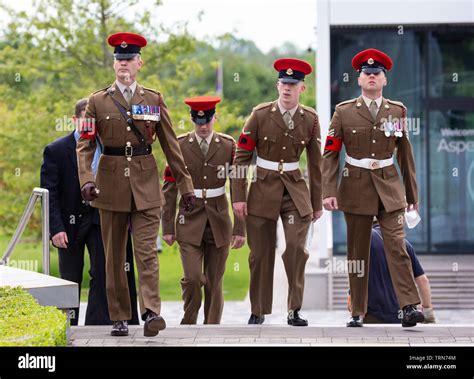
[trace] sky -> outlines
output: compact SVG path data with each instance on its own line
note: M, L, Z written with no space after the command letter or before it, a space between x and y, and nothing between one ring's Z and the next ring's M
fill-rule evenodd
M170 27L184 21L188 21L188 29L190 33L200 39L212 38L225 33L231 33L237 37L254 41L263 52L268 52L271 48L280 46L285 42L291 42L299 48L304 49L309 47L316 48L316 36L315 32L316 20L316 0L193 0L163 0L161 6L153 6L153 0L141 0L138 7L134 7L135 12L145 7L152 10L152 14L158 22L163 22L165 26ZM19 10L25 10L32 1L2 0L2 2Z

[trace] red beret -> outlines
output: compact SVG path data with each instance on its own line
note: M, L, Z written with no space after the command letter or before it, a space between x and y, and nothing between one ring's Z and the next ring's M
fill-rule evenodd
M215 108L216 104L220 102L222 98L215 96L198 96L196 97L189 98L184 100L184 102L191 107L192 110L199 111L206 111Z
M369 67L381 67L381 66L387 70L391 69L393 65L391 58L386 54L376 49L370 48L357 53L352 60L352 66L355 70L359 71L365 63Z
M124 48L127 45L138 45L139 47L143 47L147 45L147 40L142 36L138 34L131 33L125 32L121 32L110 35L108 38L108 42L110 46L125 45Z

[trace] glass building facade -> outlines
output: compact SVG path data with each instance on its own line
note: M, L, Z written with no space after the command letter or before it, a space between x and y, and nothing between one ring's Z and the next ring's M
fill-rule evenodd
M407 230L407 239L412 243L419 254L474 254L474 24L444 25L405 26L332 26L330 35L331 51L331 103L332 113L339 102L359 96L360 92L357 82L358 73L351 68L351 59L359 51L371 47L384 51L392 58L395 67L387 74L388 84L382 93L385 98L404 102L408 109L410 135L416 163L422 221L415 229ZM333 254L346 254L346 230L343 213L333 211Z

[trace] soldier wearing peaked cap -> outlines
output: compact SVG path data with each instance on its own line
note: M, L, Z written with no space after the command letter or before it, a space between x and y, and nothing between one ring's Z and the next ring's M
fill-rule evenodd
M183 202L179 203L179 210L176 218L177 188L173 170L168 167L165 172L163 190L166 200L162 218L163 238L170 245L177 239L180 251L184 274L181 280L182 296L184 303L184 316L180 324L196 324L199 310L202 302L202 290L204 286L204 324L219 324L224 306L224 298L222 288L223 278L230 246L240 248L245 242L245 223L236 218L233 226L230 218L225 186L234 157L236 146L234 139L230 136L212 131L216 118L216 105L221 99L215 96L200 96L184 100L191 108L191 116L194 126L194 131L178 137L180 146L187 168L191 175L197 200L195 209L189 214L183 213Z
M323 203L326 210L340 210L344 212L347 228L347 254L350 261L362 261L366 274L361 277L356 273L349 273L352 308L352 316L347 327L363 327L363 316L367 311L370 239L373 216L377 217L381 228L388 265L400 307L403 311L402 326L408 327L424 320L423 314L415 308L420 301L413 277L410 259L406 251L404 240L404 212L406 207L418 209L418 199L414 160L406 123L406 108L402 103L386 99L382 95L383 88L387 83L386 72L392 68L393 63L388 55L375 49L367 49L355 55L352 61L353 68L359 72L358 82L362 92L361 97L338 104L330 124L323 157ZM339 157L343 144L346 150L345 163L341 180L337 188L337 181L339 174ZM403 186L394 163L393 155L395 152L403 179Z
M156 336L166 325L160 314L161 302L159 294L159 268L156 243L161 211L164 201L161 191L155 158L152 154L152 145L157 137L176 178L177 185L189 210L193 208L195 199L191 178L186 169L176 136L173 130L167 108L160 93L142 86L135 81L142 64L140 50L148 43L143 36L131 33L115 33L108 38L108 43L114 47L114 67L116 79L113 84L89 96L85 119L77 146L78 166L82 195L85 200L92 201L91 205L99 209L106 256L106 284L110 318L114 322L111 334L117 336L128 335L127 321L132 317L125 266L127 229L131 226L139 283L139 300L145 336ZM100 137L104 147L95 180L90 168L96 147L96 136Z
M286 248L282 256L288 280L288 324L295 326L307 326L308 322L300 314L303 299L305 267L309 255L304 246L311 221L317 220L322 214L320 128L316 111L299 103L300 94L305 90L304 77L312 72L312 66L305 61L285 57L274 62L274 68L279 73L277 87L280 97L275 101L257 105L246 122L239 140L235 161L236 171L240 174L250 164L254 153L256 153L256 174L247 195L247 184L245 176L235 179L232 186L234 195L233 204L235 214L242 218L246 218L248 241L250 248L249 264L250 268L250 288L251 312L249 324L262 324L266 315L272 313L273 280L276 240L276 227L278 218L281 217L285 234ZM307 154L309 188L299 168L300 157L305 149Z

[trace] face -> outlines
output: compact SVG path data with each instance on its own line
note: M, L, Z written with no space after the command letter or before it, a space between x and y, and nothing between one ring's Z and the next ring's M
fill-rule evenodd
M213 133L213 126L216 120L216 115L215 113L212 119L211 119L209 123L203 125L199 125L195 123L194 124L195 129L195 133L200 137L204 139L206 138Z
M116 78L121 82L125 84L133 83L136 79L137 73L141 68L142 62L139 55L138 55L128 60L120 60L114 59L114 69L116 74Z
M376 74L368 74L361 72L358 78L358 83L361 88L363 92L380 94L382 91L383 87L387 85L387 79L384 72L382 71Z
M279 80L277 83L277 87L279 94L279 100L283 105L287 105L287 109L291 109L299 103L300 94L305 91L305 87L304 82L300 81L297 83L285 83Z

